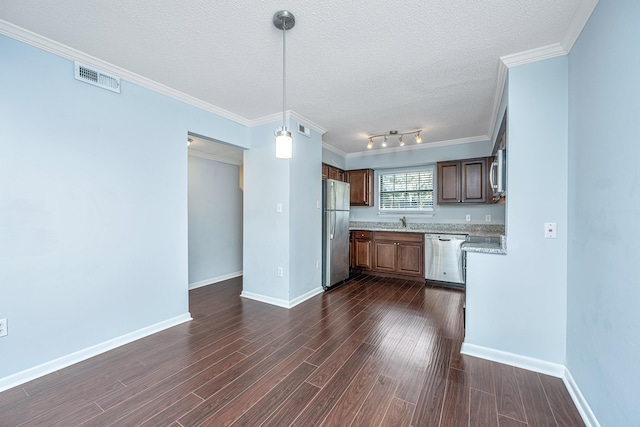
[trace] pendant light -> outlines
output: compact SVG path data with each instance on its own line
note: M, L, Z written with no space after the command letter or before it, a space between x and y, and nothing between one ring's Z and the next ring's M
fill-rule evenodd
M275 13L273 17L273 23L275 27L282 30L283 34L283 122L281 130L276 132L276 158L292 158L292 137L291 132L288 131L286 125L286 31L294 27L295 25L295 17L290 11L282 10Z

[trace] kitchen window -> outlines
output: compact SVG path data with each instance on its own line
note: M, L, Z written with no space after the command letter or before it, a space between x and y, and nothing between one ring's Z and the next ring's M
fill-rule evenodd
M434 167L431 166L417 170L403 171L384 172L379 175L379 213L400 213L404 212L409 213L432 213L434 204Z

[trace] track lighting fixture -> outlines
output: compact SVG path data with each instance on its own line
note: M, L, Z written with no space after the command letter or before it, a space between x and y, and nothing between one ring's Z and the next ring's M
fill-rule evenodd
M416 144L422 143L421 133L423 129L414 130L405 132L399 132L396 130L392 130L387 133L378 134L369 136L368 139L367 149L372 149L375 142L375 138L383 137L381 147L387 147L388 136L398 136L398 142L399 146L404 146L405 142L402 136L409 135L414 135Z

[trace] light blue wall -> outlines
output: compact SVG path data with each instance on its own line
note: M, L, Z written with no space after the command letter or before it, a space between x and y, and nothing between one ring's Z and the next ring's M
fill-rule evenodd
M290 160L275 158L275 141L274 130L277 124L265 124L251 129L252 149L244 152L244 214L243 248L251 248L251 250L245 250L243 256L243 291L283 301L289 301L290 259L290 232L289 228L291 203L290 196ZM277 277L277 267L283 267L284 277ZM277 203L282 203L282 213L276 212ZM296 146L292 155L296 155Z
M566 336L567 226L567 174L568 96L567 57L560 57L509 69L508 106L508 206L506 222L506 232L508 236L508 252L505 256L469 253L467 259L467 315L465 344L564 365ZM557 222L558 239L544 239L544 222Z
M345 170L346 168L346 158L332 151L322 148L322 162L335 167Z
M374 207L351 207L350 217L351 221L397 221L401 215L378 215L379 204L377 188L380 174L386 170L427 165L434 165L439 161L452 160L490 156L493 145L491 141L473 143L429 148L424 148L407 151L347 158L346 162L349 170L370 168L375 170L375 176ZM471 223L492 224L503 224L505 216L505 205L481 205L449 206L436 204L434 207L433 216L409 216L407 221L415 223L466 223L466 214L471 214ZM484 218L487 214L491 215L491 222L486 222Z
M294 299L308 292L321 287L321 270L316 267L316 263L321 260L322 242L322 210L318 206L322 197L321 174L322 136L312 130L310 139L298 133L294 133L295 154L291 161L291 231L290 237L292 258L291 269L290 299ZM298 129L298 123L292 119L292 129Z
M190 284L206 281L212 282L224 277L242 272L242 231L243 227L242 200L243 196L240 187L240 171L238 166L189 155L188 160L188 220L189 280Z
M570 232L569 251L567 366L602 426L640 426L639 396L640 372L637 361L640 354L640 318L637 311L640 300L640 275L638 267L640 228L635 221L640 215L640 172L636 162L640 155L640 29L640 2L633 0L601 0L569 56L570 129L569 134Z
M243 265L243 293L249 293L258 299L286 305L299 296L321 285L320 270L316 269L315 262L320 259L321 245L321 210L316 207L321 195L321 159L322 153L320 136L312 131L312 137L308 138L294 132L293 159L279 159L275 157L275 142L274 131L278 124L274 123L252 128L252 149L245 152L244 161L244 230L243 243L245 248ZM283 267L283 277L277 277L277 267ZM277 203L282 203L282 213L276 212ZM296 128L298 123L292 120L288 128Z
M0 104L0 316L9 319L9 335L0 339L0 381L8 376L155 324L188 314L187 205L187 132L191 131L244 147L249 147L249 130L245 127L124 81L120 95L78 81L73 78L73 62L0 35L0 78L4 82Z

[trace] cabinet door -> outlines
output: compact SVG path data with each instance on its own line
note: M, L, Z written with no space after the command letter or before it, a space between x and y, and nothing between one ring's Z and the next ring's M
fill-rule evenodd
M395 272L396 270L396 262L397 258L396 249L396 243L389 241L374 241L374 260L373 269L378 271Z
M351 232L350 234L349 247L349 260L350 268L352 269L356 267L355 262L356 259L355 254L355 239L353 234L355 233Z
M437 188L437 197L438 203L459 203L461 199L460 194L460 162L456 161L452 162L439 162L437 165Z
M397 254L398 260L397 264L399 273L408 274L424 277L423 265L424 261L423 244L399 242L397 246Z
M366 269L371 269L371 261L372 255L371 251L372 245L372 241L368 239L367 240L357 239L354 242L355 268Z
M341 180L340 177L340 172L342 172L338 169L330 166L328 168L328 175L329 179L337 180Z
M350 184L350 204L353 206L373 206L373 171L369 169L365 169L361 170L355 170L347 172L348 180Z
M462 191L461 198L461 202L466 203L487 203L487 158L480 158L461 161L461 187Z
M329 177L329 167L327 164L323 163L322 164L322 179L328 179Z

